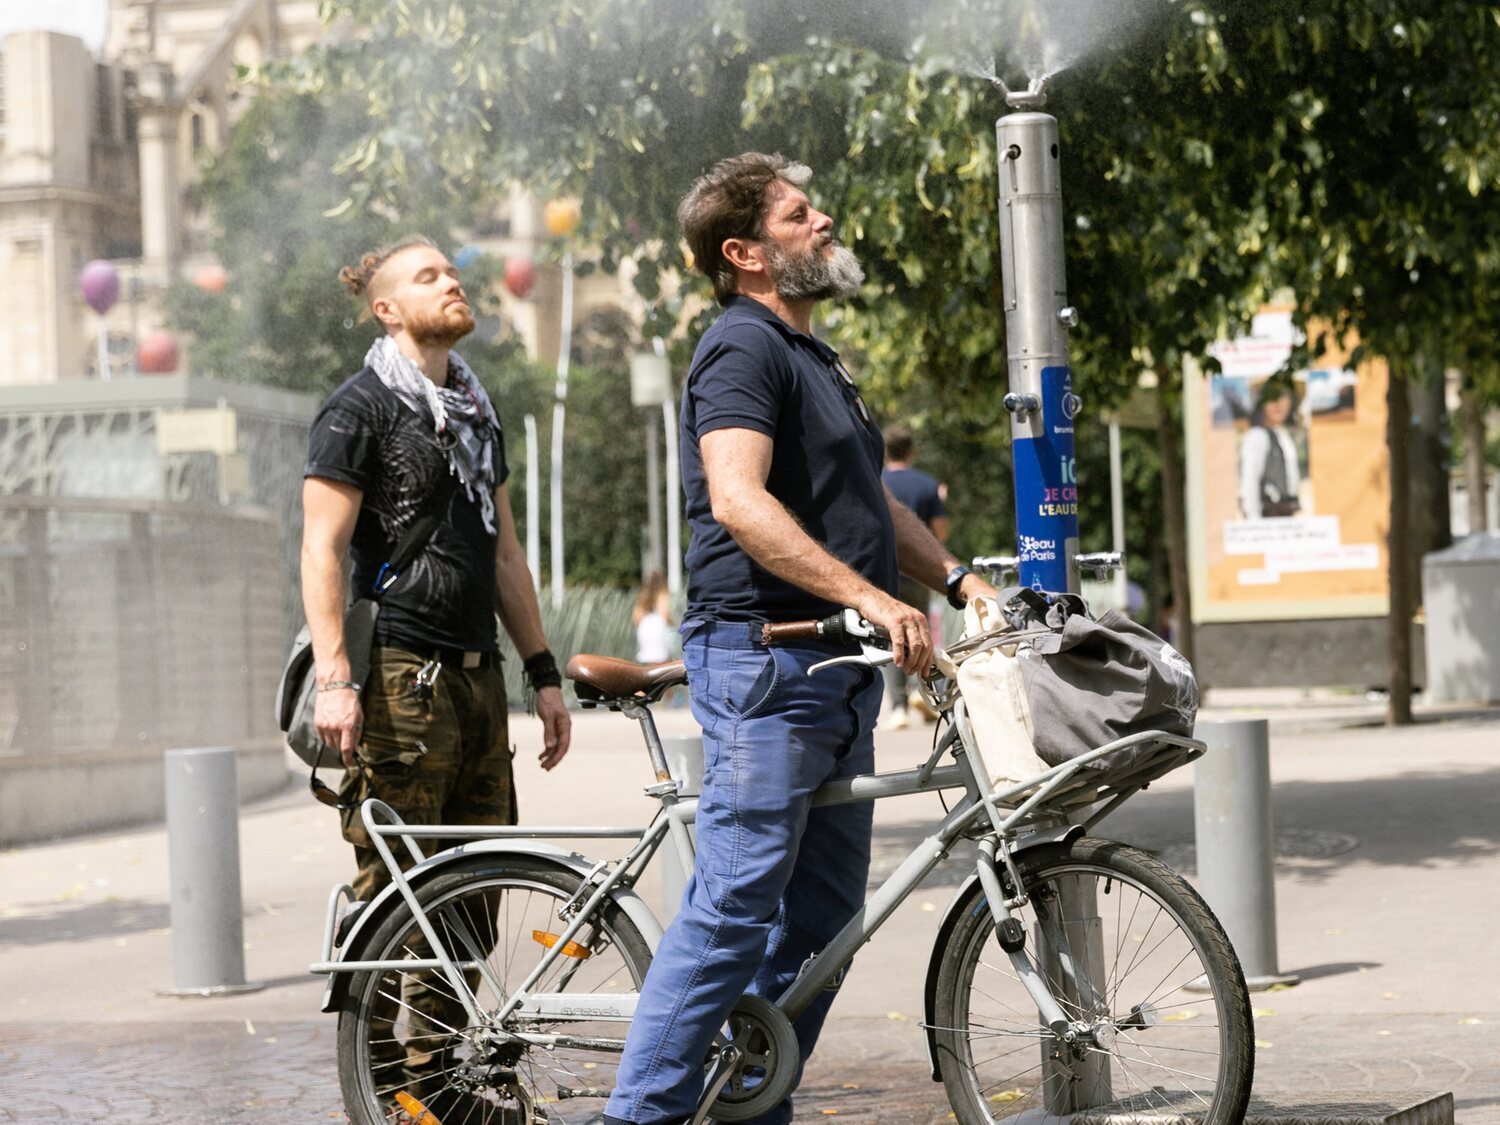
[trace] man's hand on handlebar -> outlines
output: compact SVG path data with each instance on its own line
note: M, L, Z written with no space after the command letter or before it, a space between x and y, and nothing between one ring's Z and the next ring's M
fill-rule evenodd
M880 592L864 601L857 609L861 616L873 624L883 627L889 635L894 664L907 674L926 676L930 670L933 656L933 642L927 615L921 610Z

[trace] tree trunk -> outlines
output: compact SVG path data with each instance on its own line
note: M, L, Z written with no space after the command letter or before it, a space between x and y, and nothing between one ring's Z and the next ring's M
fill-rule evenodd
M1163 522L1165 526L1171 591L1176 629L1173 644L1191 664L1196 661L1189 572L1185 504L1184 470L1179 439L1179 422L1172 407L1176 395L1171 388L1172 373L1158 368L1157 414L1157 436L1161 471Z
M1389 473L1388 585L1389 589L1388 649L1388 694L1387 725L1405 725L1411 723L1411 625L1413 602L1410 578L1410 559L1407 549L1409 528L1411 415L1407 382L1392 360L1387 392Z
M1488 518L1486 500L1487 478L1485 456L1485 405L1472 372L1465 372L1461 390L1461 403L1458 418L1464 453L1463 471L1467 495L1468 529L1471 534L1488 530Z
M1446 403L1446 391L1443 365L1423 357L1420 361L1421 379L1408 385L1408 398L1412 413L1408 462L1411 484L1407 546L1408 566L1407 577L1414 607L1422 605L1421 562L1426 554L1452 545L1450 492L1451 434Z

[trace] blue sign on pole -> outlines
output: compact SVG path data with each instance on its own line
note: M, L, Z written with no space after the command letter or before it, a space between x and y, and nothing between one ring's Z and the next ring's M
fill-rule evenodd
M1041 378L1043 426L1041 436L1018 438L1013 444L1020 584L1037 589L1058 592L1070 590L1070 567L1078 536L1078 512L1073 420L1078 404L1072 393L1070 367L1055 366L1042 369Z

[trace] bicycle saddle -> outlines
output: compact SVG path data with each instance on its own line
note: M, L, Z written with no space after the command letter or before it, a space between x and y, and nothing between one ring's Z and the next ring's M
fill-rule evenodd
M651 664L642 664L618 658L588 654L577 654L568 661L565 674L575 682L575 691L580 701L586 705L630 700L652 702L658 700L669 688L688 682L683 660Z

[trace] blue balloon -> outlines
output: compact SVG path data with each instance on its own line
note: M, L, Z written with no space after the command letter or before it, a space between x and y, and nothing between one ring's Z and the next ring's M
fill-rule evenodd
M461 269L466 268L483 256L483 250L477 246L469 244L460 248L453 257L453 263Z

